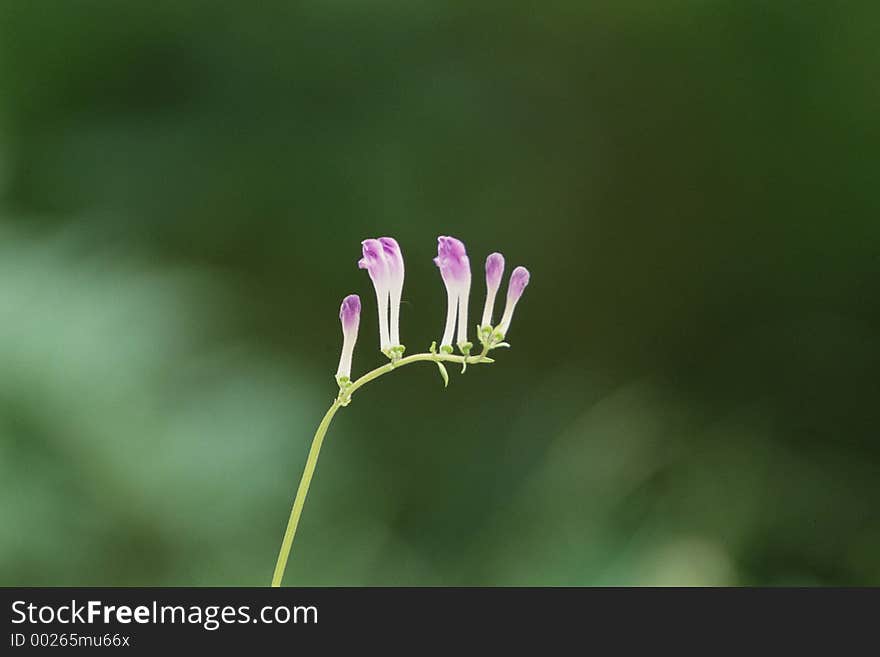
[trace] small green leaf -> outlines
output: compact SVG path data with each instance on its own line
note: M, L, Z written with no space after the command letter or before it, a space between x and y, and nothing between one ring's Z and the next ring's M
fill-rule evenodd
M444 387L448 387L449 379L448 373L444 364L439 361L435 361L438 367L441 376L444 382Z
M492 348L510 348L510 344L506 342L499 342L501 343L494 344Z

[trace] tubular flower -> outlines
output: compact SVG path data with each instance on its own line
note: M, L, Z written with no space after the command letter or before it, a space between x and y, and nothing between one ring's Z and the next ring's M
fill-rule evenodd
M404 280L404 263L401 250L396 240L390 237L382 237L378 239L382 246L387 261L389 278L388 277L390 301L390 344L392 349L398 349L402 355L403 351L399 333L399 323L400 305Z
M452 339L457 317L458 321L458 340L459 348L464 352L468 351L471 345L467 341L467 309L471 280L471 275L469 261L464 244L454 237L440 236L438 240L438 254L434 261L439 269L447 291L447 313L446 324L441 344L441 350L448 353L452 351Z
M343 336L343 344L338 369L336 375L337 382L341 385L350 381L353 351L357 340L361 307L359 295L347 295L342 302L339 316L341 321Z
M503 255L497 252L491 254L487 257L485 265L486 275L487 294L481 322L481 327L492 327L492 316L496 297L504 271L505 263Z
M523 293L524 289L529 284L530 274L526 267L518 266L513 271L509 280L505 309L498 329L503 337L507 333L516 306Z
M390 281L391 277L389 264L382 241L376 239L367 239L362 242L362 252L363 256L358 262L359 268L366 269L372 281L376 294L379 318L380 350L386 352L391 346L388 317L388 311L390 292Z

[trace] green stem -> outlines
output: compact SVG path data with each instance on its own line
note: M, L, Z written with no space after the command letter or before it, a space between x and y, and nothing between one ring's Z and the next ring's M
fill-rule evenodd
M354 392L368 383L400 367L417 362L450 362L465 364L492 363L492 359L486 357L487 348L481 354L467 357L449 354L420 353L403 358L394 363L388 363L365 374L345 388L333 402L320 423L313 438L302 476L296 494L280 549L271 583L271 587L280 587L298 525L325 436L335 414L339 408L348 404Z
M312 442L290 515L277 560L272 580L272 587L279 587L281 583L298 524L309 488L317 463L318 458L323 441L332 419L341 404L338 400L334 400L318 427Z

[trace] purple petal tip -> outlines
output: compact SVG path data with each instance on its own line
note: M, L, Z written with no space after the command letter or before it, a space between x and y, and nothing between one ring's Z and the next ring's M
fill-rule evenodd
M363 256L358 262L358 267L367 270L373 280L384 277L387 266L387 260L385 254L383 245L379 240L370 238L362 241L362 252Z
M466 250L462 241L450 236L438 236L438 256L443 257L459 257L466 256Z
M522 294L530 279L530 273L524 266L518 266L512 272L509 285L508 295L518 299Z
M384 247L385 251L391 253L400 252L399 244L394 238L390 237L381 237L377 239L382 245Z
M398 242L393 237L381 237L377 239L381 246L383 251L391 273L396 276L403 276L403 256Z
M470 271L469 261L464 244L456 238L448 236L438 236L438 256L433 260L440 270L444 281L451 282L464 282L469 281Z
M485 267L488 287L497 288L500 284L504 269L505 261L502 254L497 252L489 255L486 260Z
M342 302L339 317L346 329L358 323L361 310L361 303L358 295L353 294L345 297Z

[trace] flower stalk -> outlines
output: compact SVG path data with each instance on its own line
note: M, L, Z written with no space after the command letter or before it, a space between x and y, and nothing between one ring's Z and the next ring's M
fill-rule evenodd
M434 362L439 363L448 362L460 364L491 364L495 360L486 356L488 349L484 349L480 355L464 356L442 353L421 353L408 356L394 362L387 363L363 375L355 381L346 386L341 386L339 395L335 399L325 414L314 435L279 552L271 583L271 587L280 587L281 585L301 515L315 470L322 445L328 429L337 411L351 402L352 394L363 386L400 367L419 362Z
M476 330L483 349L479 354L470 354L474 344L467 337L468 305L471 283L470 263L464 244L455 237L439 236L438 241L438 256L434 259L447 291L447 318L439 349L433 342L428 352L403 357L405 350L399 335L399 317L404 277L404 261L398 242L391 237L373 238L362 241L362 257L358 262L359 268L367 270L376 294L379 324L380 351L389 358L389 362L351 381L352 360L360 323L361 303L358 295L349 295L343 300L339 315L344 338L336 377L339 391L320 423L313 438L282 541L271 583L274 588L281 585L299 522L325 436L337 411L351 403L353 394L365 385L398 368L418 362L434 362L446 387L450 379L444 363L461 364L463 374L469 364L489 364L495 361L487 355L492 349L509 346L503 339L508 330L515 307L529 281L529 272L523 266L514 269L509 283L505 310L500 324L496 328L491 325L495 299L504 270L504 257L499 253L494 253L486 260L487 294L481 323ZM452 342L457 323L457 345L461 355L454 355Z

